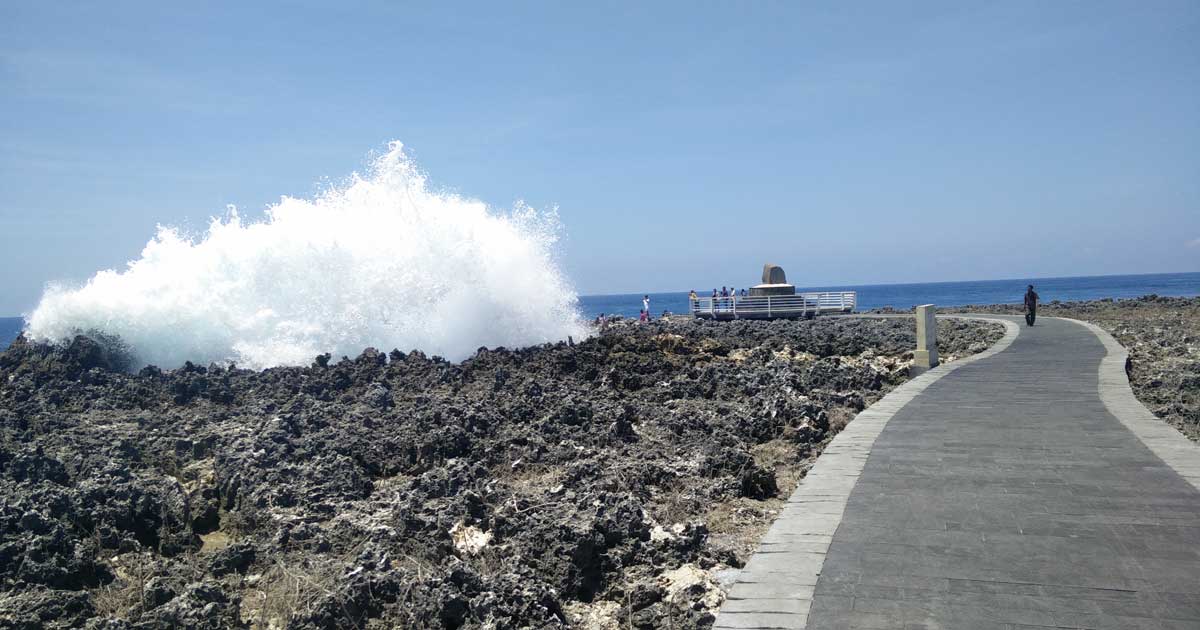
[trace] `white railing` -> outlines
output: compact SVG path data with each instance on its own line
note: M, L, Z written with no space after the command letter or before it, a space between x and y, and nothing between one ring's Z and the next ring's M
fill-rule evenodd
M835 312L852 312L856 306L856 291L820 292L798 293L794 295L761 296L700 297L691 301L690 312L697 317L707 317L717 319L737 319L742 318L757 319L781 317L796 317Z

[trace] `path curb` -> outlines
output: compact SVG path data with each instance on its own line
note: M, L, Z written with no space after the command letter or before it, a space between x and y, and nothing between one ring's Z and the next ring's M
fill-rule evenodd
M1129 352L1105 330L1090 322L1061 317L1059 319L1082 325L1090 330L1105 346L1107 354L1099 365L1099 392L1101 400L1110 413L1115 417L1158 457L1194 487L1200 490L1200 446L1190 440L1173 427L1154 415L1135 397L1124 369Z
M994 356L1008 348L1020 333L1019 325L1009 320L998 317L954 315L955 318L1002 323L1006 329L1002 338L985 351L932 369L902 384L855 417L827 446L813 467L797 487L731 588L714 624L714 630L728 630L754 628L803 629L806 625L815 587L834 534L840 524L848 499L860 476L874 443L890 419L916 396L942 377L965 365Z

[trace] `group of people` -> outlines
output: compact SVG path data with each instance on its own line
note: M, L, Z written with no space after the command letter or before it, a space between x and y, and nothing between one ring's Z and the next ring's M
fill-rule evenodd
M651 318L650 311L650 299L648 295L644 295L642 300L643 306L639 316L639 322L649 322Z
M747 289L744 288L739 291L738 289L724 286L719 291L714 287L711 295L713 308L731 307L735 305L738 298L745 298L748 294ZM689 292L689 303L692 310L697 308L698 295L694 289Z
M639 313L639 322L649 322L652 318L650 308L650 298L648 294L643 296L642 303L642 308ZM604 317L603 312L597 319L597 324L602 323ZM669 315L669 311L663 310L663 316Z
M650 298L648 294L643 296L642 301L642 307L639 312L639 322L647 322L651 321L652 317L650 309ZM602 312L594 319L593 324L603 329L612 319L621 319L621 315L607 316ZM668 310L663 310L662 315L664 318L672 313Z

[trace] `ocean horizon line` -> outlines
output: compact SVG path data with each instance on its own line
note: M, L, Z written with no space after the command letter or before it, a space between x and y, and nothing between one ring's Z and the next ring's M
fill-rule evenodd
M1126 274L1109 274L1089 275L1018 277L987 279L946 280L923 282L844 283L813 284L804 286L796 285L797 289L822 289L834 287L854 288L859 287L897 287L995 282L1040 281L1083 279L1126 278L1159 276L1200 275L1200 270L1195 271L1177 271L1149 272ZM635 291L600 293L578 293L579 297L611 297L644 294L688 293L688 290L641 290ZM746 284L747 288L754 285Z

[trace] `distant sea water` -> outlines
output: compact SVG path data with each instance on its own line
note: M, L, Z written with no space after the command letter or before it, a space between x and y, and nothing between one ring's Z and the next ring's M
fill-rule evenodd
M980 281L846 286L798 287L797 291L819 291L850 290L858 292L858 311L888 307L903 310L919 304L933 303L939 306L954 306L1020 303L1027 284L1034 284L1043 302L1092 300L1106 298L1132 298L1150 294L1165 296L1200 296L1200 273L1173 273L1166 274L1020 279ZM580 312L591 320L600 314L637 317L642 306L642 294L584 295L580 299ZM687 312L687 291L668 293L651 293L651 311L656 318L665 310L675 313ZM0 318L0 349L8 346L25 325L21 317ZM695 287L700 296L710 295L713 287Z
M0 318L0 349L5 348L16 338L24 326L24 319L20 317L8 317L4 318Z
M1171 273L1110 276L1098 276L876 285L797 287L797 291L857 291L858 311L889 307L901 310L928 303L944 306L985 305L1021 302L1026 286L1032 283L1043 302L1131 298L1152 294L1163 296L1200 296L1200 273ZM618 295L590 295L580 297L580 310L589 319L601 314L637 317L642 307L642 294L622 294ZM664 310L674 313L688 312L687 296L685 292L651 293L651 315L660 316ZM701 297L711 295L713 286L693 288Z

